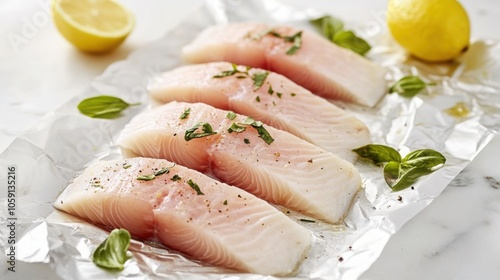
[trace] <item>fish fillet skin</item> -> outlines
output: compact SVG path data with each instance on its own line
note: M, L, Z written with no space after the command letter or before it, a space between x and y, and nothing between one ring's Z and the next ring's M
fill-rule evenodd
M182 53L183 59L189 63L202 63L220 61L225 61L248 66L266 69L279 73L285 76L314 93L329 99L341 100L371 107L375 106L386 93L385 71L382 67L352 51L342 48L313 32L286 25L269 25L261 23L231 23L224 25L210 26L200 33L197 38L183 48ZM302 31L301 39L302 39L301 47L293 54L287 54L294 43L270 34L264 35L269 29L282 36L292 36L298 32Z
M192 103L172 102L144 112L136 116L127 124L117 140L119 146L141 156L166 159L211 175L224 182L241 188L272 203L282 205L303 214L332 223L337 223L344 217L355 194L361 185L361 181L358 170L349 162L287 132L268 126L263 126L274 139L271 144L267 144L253 127L248 126L242 133L229 133L228 128L234 123L243 123L247 117L238 114L234 120L227 119L227 112L202 103ZM184 140L184 132L200 122L208 122L217 134L188 141ZM180 120L179 116L188 108L191 110L188 118ZM200 165L200 158L204 161Z
M370 143L370 134L368 128L354 116L324 99L313 94L282 75L253 67L245 74L240 73L221 78L213 77L234 68L229 62L216 62L204 64L183 66L164 73L147 86L152 98L161 103L167 103L172 101L199 102L205 103L220 109L231 110L237 113L250 116L278 129L282 129L337 155L351 162L356 160L357 156L352 150ZM252 76L267 72L268 74L263 85L256 89ZM237 66L238 71L246 72L246 66Z
M238 188L217 181L201 173L162 159L142 158L132 158L124 160L100 161L91 165L60 194L54 205L58 209L102 225L114 228L125 228L134 236L145 239L156 238L165 245L197 259L216 265L253 273L276 275L288 275L294 272L305 256L310 246L311 240L310 232L264 201ZM149 175L165 168L170 168L168 173L160 175L149 181L137 180L139 175ZM189 184L189 180L198 185L201 195ZM176 175L182 179L175 181L171 179Z

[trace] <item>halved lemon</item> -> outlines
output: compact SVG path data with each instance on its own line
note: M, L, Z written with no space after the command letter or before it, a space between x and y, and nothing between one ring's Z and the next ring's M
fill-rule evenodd
M52 11L55 24L59 31L69 42L82 51L98 53L109 51L120 45L130 33L134 27L135 23L134 17L130 11L115 1L111 0L52 0Z

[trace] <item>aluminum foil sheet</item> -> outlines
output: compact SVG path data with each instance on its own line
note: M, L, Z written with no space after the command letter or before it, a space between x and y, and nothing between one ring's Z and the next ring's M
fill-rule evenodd
M146 85L160 73L180 65L180 50L208 25L236 21L281 22L311 29L306 20L322 14L311 10L297 10L276 1L229 1L210 1L177 28L171 31L158 41L135 51L125 60L113 64L75 98L57 110L45 116L37 126L13 142L0 156L1 171L12 165L17 167L17 262L46 263L61 279L275 279L270 276L246 274L197 262L157 243L133 240L130 249L133 256L126 264L123 272L109 272L94 265L90 259L92 252L109 235L107 231L53 209L52 203L63 188L92 161L123 157L114 142L121 129L134 115L151 106ZM443 64L427 64L408 57L392 40L383 28L367 37L373 47L368 57L387 68L387 85L406 75L413 74L437 85L410 99L388 94L374 109L338 102L336 104L352 112L370 127L373 142L392 146L404 154L415 149L428 148L440 151L447 159L446 166L417 182L414 188L392 193L384 181L381 168L361 161L355 163L362 175L363 187L357 196L343 224L303 223L313 234L313 246L293 279L355 279L370 267L380 254L389 238L405 223L430 203L491 139L500 127L500 42L474 40L468 51L459 61ZM90 119L77 112L77 105L83 98L101 94L115 95L132 103L141 102L141 106L130 107L121 118L113 120ZM7 253L9 246L6 241L8 236L7 191L0 193L0 250ZM461 101L471 112L466 116L454 117L446 111ZM2 171L0 182L6 182L6 173Z

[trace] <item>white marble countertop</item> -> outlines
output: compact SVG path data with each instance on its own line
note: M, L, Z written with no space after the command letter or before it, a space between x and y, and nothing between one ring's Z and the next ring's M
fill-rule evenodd
M124 45L114 52L106 55L94 56L78 52L63 39L54 27L49 15L49 0L3 0L0 4L0 105L0 152L4 150L15 137L20 135L37 123L42 116L54 110L87 87L92 78L102 73L109 64L125 58L130 52L159 38L167 31L174 27L203 1L172 1L152 0L144 1L122 0L137 16L137 26ZM490 143L458 177L446 188L442 194L391 238L380 257L360 279L500 279L500 171L496 164L500 148L500 136L496 136ZM381 22L387 1L309 1L305 4L298 0L289 1L293 5L313 8L339 16L350 21L364 23ZM497 21L500 16L500 4L495 0L461 0L471 18L473 38L488 38L500 40ZM37 276L44 279L51 279L55 277L51 271L42 265L31 265L30 269L41 271ZM28 279L29 272L24 271L12 279Z

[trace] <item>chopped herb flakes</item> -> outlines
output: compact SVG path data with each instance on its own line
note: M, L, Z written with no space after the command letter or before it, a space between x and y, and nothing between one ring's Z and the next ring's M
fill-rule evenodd
M256 96L255 100L258 102L260 102L261 101L260 96Z
M141 180L148 181L155 179L157 177L153 174L148 174L150 175L141 175L136 178L137 180Z
M246 144L250 144L250 140L246 138L244 140L245 145Z
M221 78L231 76L240 73L248 76L248 70L250 69L252 69L247 67L246 71L241 71L237 69L237 65L233 63L232 66L232 70L223 71L221 74L215 75L214 74L213 78ZM239 76L241 76L240 74Z
M263 37L267 35L271 35L272 36L283 39L285 42L289 43L293 43L292 45L286 52L287 55L292 55L294 54L301 48L302 44L302 31L298 31L298 32L291 36L285 36L271 29L267 29L269 30L264 30L252 36L249 37L254 40L259 40Z
M190 113L191 108L188 108L184 110L180 117L180 119L184 119L188 118L188 117Z
M169 170L175 166L174 164L174 166L165 168L163 168L157 171L152 174L146 175L141 175L136 178L136 180L150 181L151 180L155 179L155 178L164 174L167 174L171 171Z
M238 74L235 78L242 79L247 77L251 77L248 71L253 68L247 66L245 71L243 71L239 70L237 65L236 64L232 64L232 69L230 70L222 71L219 75L215 75L211 78L222 78L232 76ZM260 88L263 84L269 72L265 71L263 72L259 72L252 75L251 78L253 80L254 84L254 91L255 91Z
M234 132L238 133L243 132L246 128L246 127L241 125L237 123L232 123L232 124L228 129L227 131L230 133Z
M196 191L197 195L204 195L204 193L200 190L199 186L190 179L187 182L191 188L192 188Z
M223 205L227 205L228 203L226 199L223 203Z
M254 82L254 91L258 90L263 84L269 73L268 71L264 71L264 72L255 73L252 78L252 79Z
M268 93L272 95L274 92L273 88L272 90L272 85L270 85L268 91Z
M124 163L123 166L124 169L127 169L131 167L131 165L126 163Z
M176 181L178 181L182 179L181 177L176 174L169 180Z
M230 120L234 120L236 117L237 116L234 112L230 111L229 111L226 116L228 120L229 119Z
M196 124L191 128L187 130L186 130L184 138L187 142L195 138L200 138L212 135L218 133L213 131L213 129L209 123L205 122L200 122ZM202 132L196 132L200 127L202 128Z
M259 137L263 139L266 143L270 145L274 140L269 133L263 126L263 123L259 121L255 121L252 117L247 117L243 123L233 123L229 129L228 127L228 132L230 133L235 132L237 133L245 131L246 129L245 125L249 125L256 129L259 135ZM248 143L244 140L248 145L249 141L248 142Z

